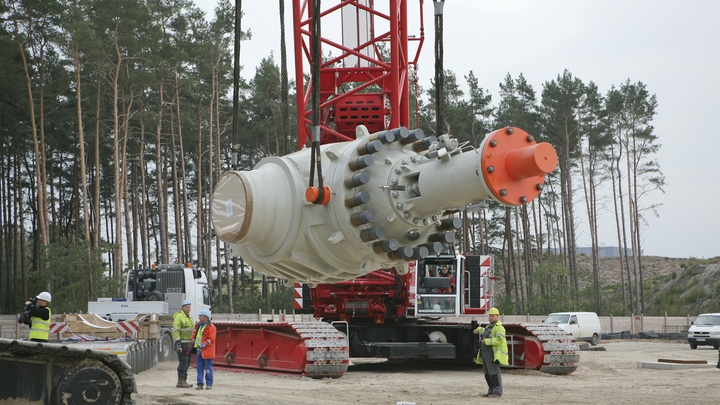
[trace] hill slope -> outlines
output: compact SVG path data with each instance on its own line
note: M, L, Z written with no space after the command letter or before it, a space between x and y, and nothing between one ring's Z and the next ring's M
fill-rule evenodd
M652 256L644 256L642 262L644 271L643 276L645 283L645 309L646 315L663 315L678 316L691 315L706 312L720 312L720 257L709 259L683 259ZM601 285L605 287L620 284L620 266L618 258L602 258L600 262L600 271ZM580 256L577 261L586 282L590 283L592 275L592 263L590 257Z

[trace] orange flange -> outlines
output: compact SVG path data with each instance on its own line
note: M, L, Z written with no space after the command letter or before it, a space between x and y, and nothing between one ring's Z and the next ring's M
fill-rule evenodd
M548 143L537 143L531 135L519 128L508 127L492 132L484 144L481 156L481 165L484 179L489 189L498 200L508 205L516 206L528 203L537 197L542 189L545 175L555 170L558 162L558 158L554 148Z

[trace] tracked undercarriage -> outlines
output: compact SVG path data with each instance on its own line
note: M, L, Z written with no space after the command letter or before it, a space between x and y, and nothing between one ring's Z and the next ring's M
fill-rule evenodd
M135 403L131 397L133 392L137 392L133 373L127 363L116 356L102 351L75 347L69 345L4 339L0 339L0 382L0 404L4 401L14 404L35 404L52 405L56 404L77 405L95 404L114 405L131 405Z

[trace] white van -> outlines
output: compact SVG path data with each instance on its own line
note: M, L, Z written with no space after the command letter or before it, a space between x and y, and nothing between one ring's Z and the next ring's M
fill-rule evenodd
M704 314L700 314L691 325L688 330L687 339L691 349L695 349L699 346L704 345L708 345L712 346L716 349L720 349L720 313L708 313Z
M542 322L556 324L568 333L572 334L575 339L590 342L593 346L597 345L601 335L601 328L598 316L593 312L565 312L561 313L552 313Z

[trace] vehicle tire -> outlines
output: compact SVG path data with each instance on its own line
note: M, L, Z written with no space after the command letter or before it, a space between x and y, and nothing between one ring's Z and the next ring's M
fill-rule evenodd
M176 356L174 348L173 340L171 334L166 333L161 336L160 340L159 361L170 361L176 359Z
M690 348L694 350L697 349L697 345L696 344L692 344L691 342L690 347Z
M713 347L715 350L720 350L720 344L714 344Z
M597 334L593 334L593 335L591 339L590 343L592 346L596 346L598 343L599 338Z
M163 301L163 294L157 291L153 291L149 293L145 299L147 301Z

